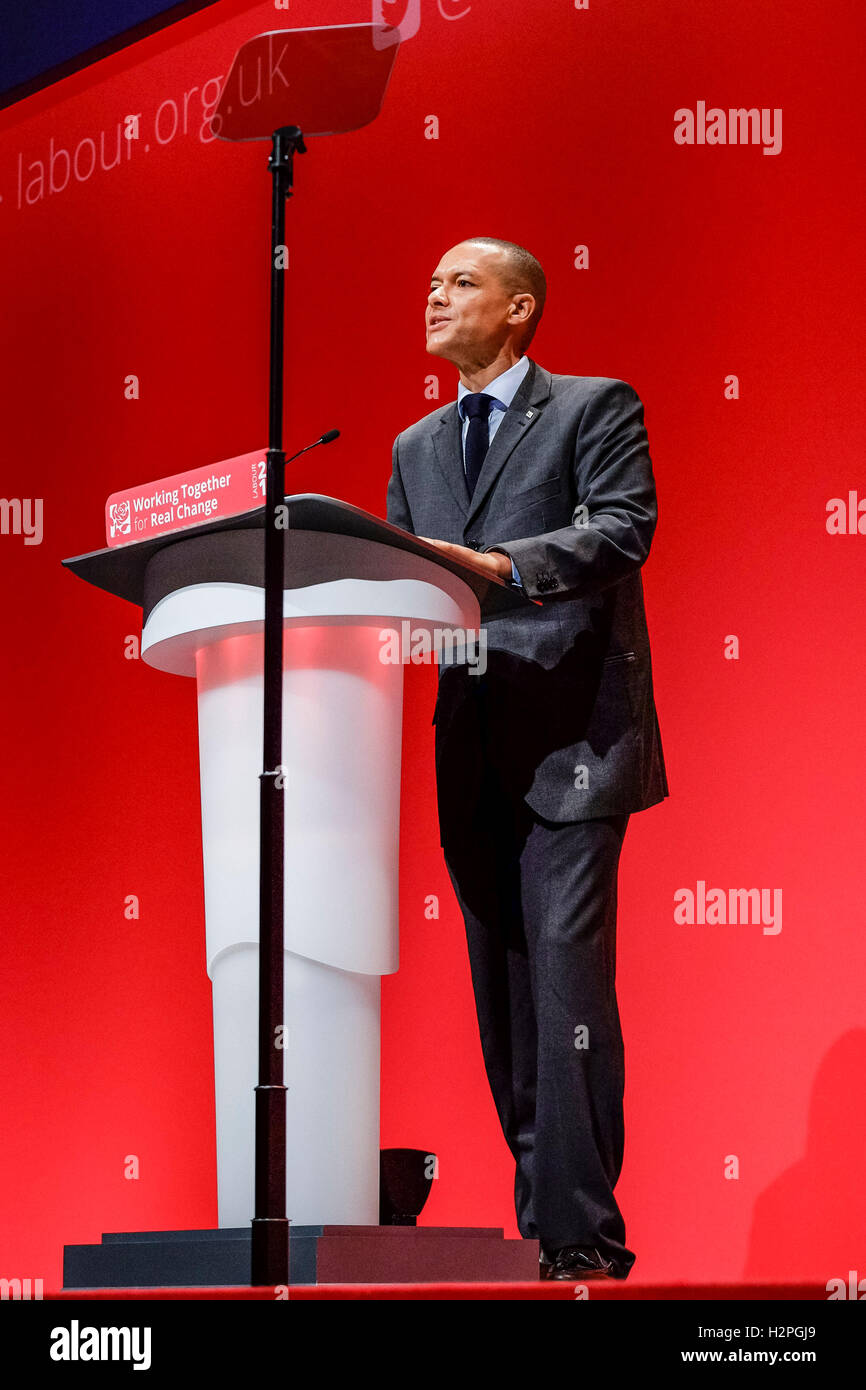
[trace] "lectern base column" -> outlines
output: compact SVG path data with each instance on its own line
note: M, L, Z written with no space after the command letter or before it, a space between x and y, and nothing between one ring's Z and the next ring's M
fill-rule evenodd
M285 966L282 1046L287 1091L287 1215L292 1224L377 1224L379 1197L379 1010L381 974L396 970L402 666L382 663L378 624L289 625L285 638L283 763L285 774ZM219 1226L242 1227L254 1214L254 1092L257 1076L258 958L258 763L261 746L261 639L257 633L240 633L199 648L197 662L203 833L209 972L213 981Z
M290 1020L284 1041L287 1094L287 1214L293 1225L342 1224L377 1225L379 1202L379 1063L380 977L344 971L285 952L285 1017ZM254 1088L257 1068L257 1045L249 1020L257 1013L258 948L250 945L230 948L213 963L213 979L219 1227L239 1227L248 1223L253 1209Z

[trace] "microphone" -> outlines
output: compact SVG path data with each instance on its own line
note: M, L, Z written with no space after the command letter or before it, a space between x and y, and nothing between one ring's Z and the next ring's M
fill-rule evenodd
M307 445L285 460L286 466L293 461L309 450L314 448L321 444L327 444L332 442L340 436L340 431L337 429L333 429L326 432L316 440Z
M309 450L316 447L321 444L327 444L332 442L340 436L340 431L337 429L332 429L325 433L316 440L301 449L296 453L285 460L286 464L290 463Z

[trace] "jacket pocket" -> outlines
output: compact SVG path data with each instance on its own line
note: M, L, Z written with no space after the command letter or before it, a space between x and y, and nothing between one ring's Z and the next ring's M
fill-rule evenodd
M527 487L520 488L516 487L508 489L509 504L519 508L529 502L551 496L561 491L562 481L559 472Z

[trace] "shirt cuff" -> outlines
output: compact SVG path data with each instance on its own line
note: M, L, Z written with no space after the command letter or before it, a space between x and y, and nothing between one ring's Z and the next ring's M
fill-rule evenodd
M523 589L524 587L520 575L512 558L508 556L511 566L511 579L505 581ZM489 546L485 548L485 553L493 550L506 555L509 553L496 546Z

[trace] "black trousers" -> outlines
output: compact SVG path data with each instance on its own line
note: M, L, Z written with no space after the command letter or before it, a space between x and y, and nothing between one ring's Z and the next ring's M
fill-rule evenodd
M628 814L563 824L544 821L488 771L477 817L452 837L443 826L445 860L464 918L484 1063L503 1132L515 1161L515 1208L521 1236L539 1240L548 1254L566 1245L590 1245L614 1263L616 1275L625 1279L636 1257L625 1245L625 1224L613 1194L623 1161L624 1048L615 989L617 873Z

